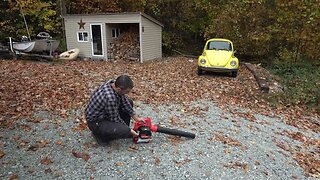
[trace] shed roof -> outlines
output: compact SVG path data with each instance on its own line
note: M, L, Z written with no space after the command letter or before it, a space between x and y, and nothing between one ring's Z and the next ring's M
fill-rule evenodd
M122 12L120 13L104 13L88 14L67 14L63 15L63 19L64 17L73 16L93 16L110 15L116 15L127 14L131 14L140 15L160 26L163 27L165 26L160 22L152 17L142 12Z

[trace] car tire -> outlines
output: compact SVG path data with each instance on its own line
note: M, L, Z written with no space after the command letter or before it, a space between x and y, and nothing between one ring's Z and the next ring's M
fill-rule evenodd
M232 73L231 71L231 76L235 78L236 76L237 78L238 72L239 71L233 71Z
M203 74L203 70L198 67L197 73L198 75L202 75Z

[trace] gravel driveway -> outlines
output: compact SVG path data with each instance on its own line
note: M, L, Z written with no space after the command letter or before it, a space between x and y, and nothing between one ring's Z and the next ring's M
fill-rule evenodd
M17 122L15 129L1 129L0 137L3 153L0 162L1 166L0 173L0 179L147 179L273 179L317 179L307 175L294 159L294 150L298 151L304 148L312 148L312 146L304 147L302 142L294 140L285 135L285 132L299 133L299 129L285 124L281 117L269 117L258 114L254 115L256 121L240 117L219 108L214 102L202 100L186 105L169 104L160 106L144 104L140 101L135 103L136 111L143 116L152 118L154 124L159 124L163 126L193 132L197 135L195 139L180 138L159 133L153 133L153 139L152 143L134 145L131 139L117 140L106 146L100 146L96 144L88 129L84 128L82 113L84 108L66 112L68 118L51 114L44 111L35 113L33 120L25 119ZM319 139L319 133L304 130L303 134L308 138ZM228 107L240 113L245 113L247 109L235 107Z

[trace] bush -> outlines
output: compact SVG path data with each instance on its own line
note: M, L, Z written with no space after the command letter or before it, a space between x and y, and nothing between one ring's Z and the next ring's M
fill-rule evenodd
M290 62L292 63L284 62L276 62L272 68L271 71L275 74L280 77L283 84L286 88L285 93L281 95L276 97L278 100L288 106L293 105L302 105L307 107L311 109L315 109L320 114L320 89L319 91L320 83L320 66L316 64L312 63L308 61L301 60L298 62Z

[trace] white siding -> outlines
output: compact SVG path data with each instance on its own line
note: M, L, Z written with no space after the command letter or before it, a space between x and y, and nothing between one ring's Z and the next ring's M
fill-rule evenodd
M140 32L141 30L141 36L142 44L141 42L142 50L142 61L146 61L162 57L162 27L145 18L142 15L142 22Z
M91 34L90 29L90 25L87 20L88 19L82 18L82 21L86 23L84 26L85 29L79 29L79 27L78 22L79 22L81 18L77 17L79 18L71 18L65 19L65 30L67 46L67 49L79 48L80 50L79 56L82 57L91 57L92 53L91 51L91 47L90 34ZM81 31L85 31L88 32L89 37L89 41L87 42L78 42L77 37L77 33Z
M152 22L148 16L138 13L123 13L119 14L109 14L87 15L79 14L81 15L68 15L64 16L66 36L67 47L68 49L79 48L80 52L79 57L92 57L92 48L91 39L90 24L102 24L102 31L104 54L104 59L107 59L108 55L107 50L111 41L112 41L110 29L113 23L138 23L144 28L144 32L140 32L141 38L141 53L142 61L145 61L153 59L162 57L162 29L161 24L152 20ZM84 31L88 32L89 36L89 42L78 42L77 37L77 31ZM85 23L84 28L86 29L79 29L79 23L81 19ZM142 29L139 30L142 31Z

